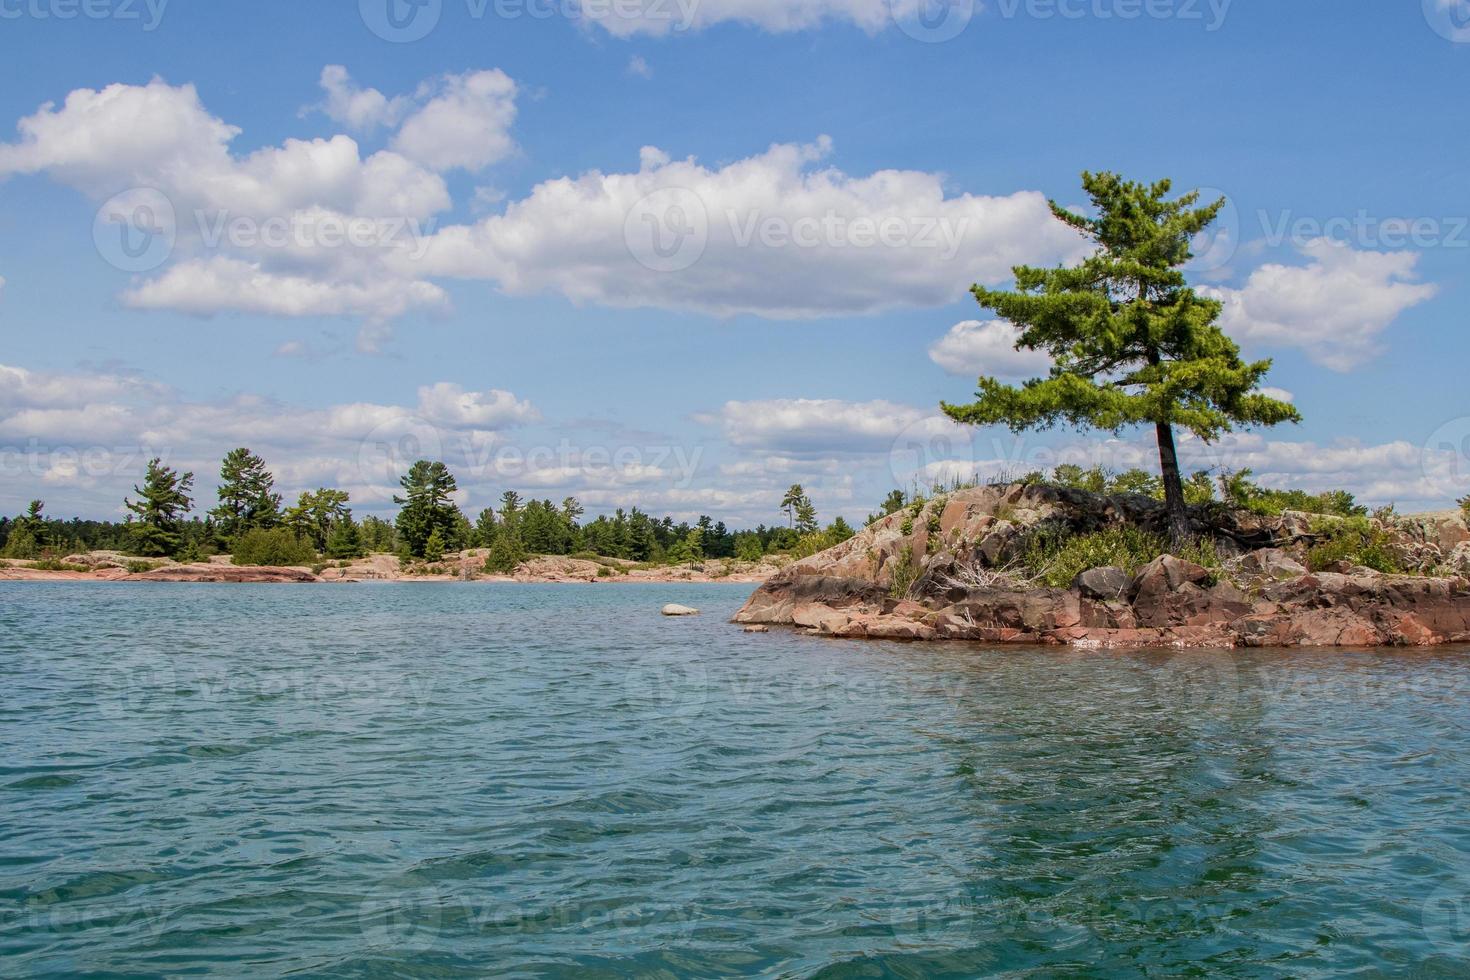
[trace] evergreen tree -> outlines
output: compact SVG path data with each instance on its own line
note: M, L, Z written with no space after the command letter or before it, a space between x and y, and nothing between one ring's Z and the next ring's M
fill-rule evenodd
M481 510L476 521L472 537L473 546L477 547L488 548L492 546L496 537L498 527L494 510L488 507Z
M443 560L445 549L445 541L440 527L434 527L424 545L423 554L424 559L429 562L437 562Z
M829 546L838 544L849 539L854 536L855 531L841 516L837 516L827 530L826 534L829 540Z
M526 555L518 534L515 528L502 525L488 554L484 566L485 571L497 574L511 574L525 560Z
M1017 350L1045 350L1054 360L1049 377L1010 387L989 376L979 378L976 403L941 406L956 421L981 425L1004 424L1016 432L1063 423L1116 433L1136 423L1154 425L1172 537L1178 542L1189 537L1189 521L1174 441L1174 426L1180 425L1207 442L1240 425L1270 425L1300 419L1295 407L1258 392L1271 361L1243 362L1237 346L1215 325L1222 306L1189 288L1179 268L1191 258L1190 241L1216 218L1224 200L1197 208L1198 192L1167 199L1172 184L1166 180L1147 185L1123 180L1113 173L1083 174L1083 184L1098 217L1079 216L1051 202L1052 214L1098 246L1092 255L1074 268L1015 267L1015 292L972 287L978 303L1020 329Z
M793 484L784 495L781 504L781 509L787 513L789 526L795 527L796 509L801 500L806 496L801 484Z
M280 496L273 492L273 476L265 467L265 460L242 446L228 452L222 462L218 492L219 504L208 513L216 522L219 535L227 540L251 528L275 526L278 522L281 502Z
M396 527L403 546L411 557L423 557L426 544L435 530L439 530L441 546L461 533L455 518L462 517L451 498L458 486L443 462L416 461L400 482L405 491L405 497L394 496L394 502L402 507L396 521Z
M334 527L345 519L350 519L350 512L347 506L350 498L347 491L319 487L315 492L303 491L299 496L297 504L287 510L283 522L300 536L309 541L319 551L325 550L327 541Z
M325 543L325 553L335 559L348 559L361 557L363 549L359 526L353 519L349 510L340 520L335 523Z
M137 520L130 519L130 531L136 553L145 556L174 556L182 545L182 518L192 505L192 500L188 495L192 488L193 473L178 474L174 469L162 465L160 458L155 457L148 464L143 487L134 486L134 492L141 497L137 502L125 498L125 507Z
M796 503L795 510L795 530L800 534L808 534L815 533L819 528L816 510L810 499L804 493Z

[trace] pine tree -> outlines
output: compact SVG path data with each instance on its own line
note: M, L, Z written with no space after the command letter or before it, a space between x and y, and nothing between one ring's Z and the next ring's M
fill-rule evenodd
M228 452L222 462L218 492L219 504L208 513L216 521L219 535L226 540L253 528L275 526L279 521L281 497L273 492L273 476L265 467L265 460L242 446Z
M801 534L807 534L814 533L819 530L816 510L810 499L804 493L795 505L795 530Z
M459 534L456 518L461 516L450 495L458 489L455 481L443 462L416 461L400 482L406 493L404 497L395 496L393 501L402 507L396 521L397 530L407 553L414 557L423 557L425 547L431 534L437 529L440 533L441 547Z
M511 574L525 559L526 555L518 534L514 527L507 527L502 525L488 554L484 566L486 572L501 574Z
M437 562L443 560L445 549L444 537L439 527L434 527L424 545L423 554L424 559L429 562Z
M978 303L1020 329L1017 350L1044 350L1054 359L1050 375L1015 388L990 377L979 378L976 403L941 407L955 421L980 425L1004 424L1016 432L1064 423L1116 433L1131 425L1154 425L1171 535L1177 544L1189 537L1189 522L1174 440L1176 424L1208 442L1239 425L1268 425L1301 420L1295 408L1258 392L1271 361L1243 362L1237 346L1215 325L1222 306L1189 288L1179 268L1191 258L1190 241L1218 215L1224 200L1197 208L1198 192L1168 200L1171 182L1164 180L1148 185L1127 181L1112 173L1084 173L1081 179L1098 217L1079 216L1051 201L1052 214L1097 245L1096 251L1075 268L1016 267L1014 292L972 287Z
M794 527L797 506L805 496L803 487L799 484L793 484L784 495L781 504L781 509L786 512L788 516L789 526Z
M360 529L349 511L334 525L325 545L325 551L331 557L337 559L348 559L360 557L363 552Z
M174 469L161 465L161 458L154 458L148 464L143 487L133 486L140 499L136 502L125 498L125 506L137 520L130 519L129 527L136 553L145 556L173 556L181 547L183 515L192 507L192 500L188 495L192 488L193 473L178 474Z

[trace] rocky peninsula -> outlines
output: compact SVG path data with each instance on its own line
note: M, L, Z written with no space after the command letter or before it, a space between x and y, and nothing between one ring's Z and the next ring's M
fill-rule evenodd
M1065 585L1038 580L1034 560L1039 544L1127 530L1162 542L1168 526L1163 505L1149 497L1130 494L1100 495L1048 484L1008 484L961 490L888 515L840 545L787 566L760 586L734 618L736 623L790 626L828 637L1073 645L1077 647L1423 646L1470 641L1470 531L1461 512L1402 517L1390 514L1352 520L1288 511L1271 517L1215 505L1193 509L1190 517L1200 542L1189 557L1160 554L1138 567L1085 567ZM1394 570L1387 573L1356 562L1350 548L1332 548L1348 531L1370 543L1376 563Z

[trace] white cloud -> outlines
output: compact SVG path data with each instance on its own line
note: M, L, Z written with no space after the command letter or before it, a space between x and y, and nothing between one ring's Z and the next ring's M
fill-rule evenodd
M356 141L345 135L298 140L236 156L229 148L239 130L208 114L192 85L171 86L157 79L144 86L112 85L98 91L80 89L70 94L61 108L48 104L18 123L19 140L0 146L0 175L43 173L98 200L113 198L103 207L106 215L128 222L140 197L147 197L149 222L166 236L158 272L134 280L121 297L128 306L206 314L232 310L281 316L352 315L378 320L419 308L442 308L447 301L441 288L413 274L411 263L398 263L394 256L412 251L425 222L452 203L442 177L398 153L384 150L363 158Z
M703 312L721 316L746 313L772 317L810 317L954 302L972 282L1004 282L1017 263L1048 264L1083 253L1083 242L1050 215L1044 195L1024 191L1001 197L946 195L941 174L888 170L858 177L815 165L832 152L829 139L806 145L783 144L712 170L691 159L675 161L656 148L644 147L637 173L588 173L542 182L525 198L472 226L449 227L430 238L423 267L432 275L493 279L511 294L557 291L576 302Z
M651 67L648 63L645 58L640 55L633 55L630 60L627 68L628 74L647 79L652 78L653 72Z
M323 68L320 79L320 84L325 93L325 100L316 107L330 118L356 131L370 132L380 127L395 127L412 106L411 100L402 96L389 98L376 89L357 87L344 66L330 65Z
M579 12L582 17L620 38L642 35L662 36L704 29L720 23L735 23L753 26L775 33L804 30L830 23L851 24L872 35L891 24L889 0L698 0L635 0L629 4L585 4Z
M788 456L823 456L891 452L897 439L931 423L944 424L934 412L882 400L863 402L805 398L727 402L718 413L700 417L700 421L720 426L728 443L743 449Z
M169 310L204 315L233 311L290 317L353 315L378 321L396 317L413 308L446 308L448 300L442 289L432 283L389 280L376 282L324 281L304 275L284 275L270 272L257 263L217 256L179 263L154 279L144 281L122 293L122 302L133 309Z
M1438 291L1435 285L1415 282L1418 256L1414 253L1360 251L1324 238L1305 243L1300 250L1310 263L1304 266L1264 265L1252 272L1242 289L1204 287L1199 291L1224 303L1221 325L1230 335L1242 341L1302 348L1312 360L1338 371L1346 371L1365 363L1382 350L1380 335L1404 311L1432 297Z
M389 504L399 476L415 458L442 458L473 478L476 451L541 418L534 405L503 389L468 390L456 383L442 382L419 387L416 401L405 404L359 402L316 407L287 404L249 394L213 401L191 400L166 387L118 374L92 373L47 374L0 364L0 451L7 464L0 473L0 494L21 497L43 484L56 502L50 512L112 513L153 454L196 474L197 500L210 501L221 455L230 448L244 444L265 455L287 496L323 484L349 489L355 502L377 509Z
M392 143L393 150L436 171L461 168L474 172L508 156L515 146L509 132L516 115L516 85L504 72L494 69L444 77L438 94L405 121Z
M1017 350L1015 345L1020 333L1014 325L1002 320L970 321L959 322L942 338L929 348L929 358L948 373L973 378L983 375L1005 378L1027 378L1045 375L1051 366L1051 358L1042 351Z
M1259 389L1259 393L1271 398L1289 403L1294 402L1295 398L1294 393L1288 390L1277 387L1266 386Z

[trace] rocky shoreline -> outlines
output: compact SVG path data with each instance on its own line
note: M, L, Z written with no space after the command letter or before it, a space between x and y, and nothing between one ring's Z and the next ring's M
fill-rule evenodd
M646 567L630 561L607 558L594 560L561 556L540 556L526 560L510 575L484 573L485 552L473 549L450 556L440 562L406 566L394 555L379 555L320 566L238 566L230 563L228 556L216 556L207 562L189 563L132 558L116 552L100 551L71 555L57 562L61 567L11 560L0 565L0 581L200 582L205 583L347 583L411 581L418 582L615 583L761 583L780 569L780 561L747 562L717 559L683 565Z
M1067 588L1039 586L1016 576L1016 560L1030 530L1042 524L1080 534L1124 525L1153 532L1163 529L1162 507L1149 498L1130 495L1099 496L1056 486L1016 484L968 489L889 516L842 545L788 566L761 585L733 619L740 624L789 626L830 637L1072 645L1076 647L1425 646L1470 641L1470 531L1462 515L1450 513L1373 521L1403 566L1420 574L1385 574L1343 561L1314 571L1307 567L1308 552L1330 519L1291 512L1269 518L1218 509L1199 518L1199 532L1212 538L1221 560L1216 569L1165 554L1138 568L1099 567L1081 571Z

